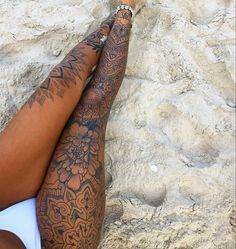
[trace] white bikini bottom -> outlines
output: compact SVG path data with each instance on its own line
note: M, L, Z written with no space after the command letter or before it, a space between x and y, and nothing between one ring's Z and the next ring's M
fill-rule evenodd
M30 199L25 201L24 201L10 207L0 212L0 230L8 231L16 235L23 243L27 249L41 249L41 244L40 235L38 227L36 212L36 199Z

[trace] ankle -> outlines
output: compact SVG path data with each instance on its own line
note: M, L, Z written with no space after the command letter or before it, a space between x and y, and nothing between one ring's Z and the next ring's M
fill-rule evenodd
M117 18L119 19L123 19L130 22L132 18L132 15L130 11L125 9L124 10L120 10L117 14Z
M106 24L101 27L99 32L100 32L101 37L104 36L108 36L111 30L109 25L107 24Z
M119 0L117 1L118 5L125 4L126 4L133 8L134 10L136 6L136 5L134 0Z

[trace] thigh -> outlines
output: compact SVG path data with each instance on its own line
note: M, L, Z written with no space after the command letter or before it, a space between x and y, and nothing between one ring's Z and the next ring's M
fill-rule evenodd
M42 249L48 249L61 248L65 249L75 248L86 249L96 249L98 245L100 236L100 230L102 226L104 211L105 200L104 171L103 163L104 159L104 129L99 119L81 119L79 114L85 110L79 106L72 116L61 138L51 162L45 181L38 195L37 202L37 211L39 224L42 240Z
M25 247L19 238L15 235L7 231L0 230L0 248L13 249L26 249Z
M100 53L104 44L102 37L110 32L110 25L112 25L114 19L113 17L104 22L101 28L91 34L80 43L67 55L65 59L52 70L47 78L31 97L23 108L16 115L2 134L0 134L0 210L5 208L18 202L35 196L43 182L49 162L64 126L78 102L84 87L84 83L100 56Z

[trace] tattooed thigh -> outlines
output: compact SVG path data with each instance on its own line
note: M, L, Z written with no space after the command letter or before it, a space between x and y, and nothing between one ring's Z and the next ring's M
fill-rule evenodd
M44 186L38 196L38 217L42 238L43 248L67 248L90 249L96 248L99 240L101 226L103 219L105 198L104 189L103 151L104 150L102 133L100 132L101 128L99 124L96 120L81 123L74 119L68 126L59 146L56 151L49 170Z

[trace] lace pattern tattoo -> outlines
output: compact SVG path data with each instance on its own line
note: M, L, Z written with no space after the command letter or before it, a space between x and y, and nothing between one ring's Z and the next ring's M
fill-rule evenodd
M64 96L66 89L78 83L84 85L86 79L84 75L87 65L88 57L86 53L86 49L91 49L95 51L97 58L102 50L104 43L101 39L103 37L105 29L110 29L114 22L116 16L111 16L104 22L98 30L92 33L87 37L80 43L67 55L63 61L53 68L49 75L40 86L33 95L29 98L28 102L28 106L32 109L33 104L37 103L42 107L47 100L55 101L54 100L56 96L62 98Z
M104 188L103 184L104 180L103 164L99 156L99 151L103 150L101 140L102 139L99 125L96 121L88 122L82 124L75 120L73 120L61 143L56 152L48 173L52 177L47 185L45 190L39 195L38 200L40 204L38 215L43 238L43 248L95 248L94 244L97 239L102 222L104 207L103 203L105 198L104 191L100 191Z
M105 43L101 42L102 37L103 39L104 34L103 30L107 28L109 28L111 31L114 22L115 20L116 15L115 14L110 16L109 15L108 19L103 22L100 27L100 31L96 32L93 33L88 36L84 41L87 45L92 47L93 50L95 50L97 55L99 54Z
M54 154L43 186L37 198L37 211L43 249L96 249L98 245L104 216L105 196L104 161L105 132L110 109L124 77L128 52L128 45L131 25L129 19L123 18L122 13L119 13L102 53L99 65L93 79L86 88L84 92L81 100L70 119L66 127Z
M76 84L75 77L78 77L82 81L81 73L84 72L85 60L86 55L83 51L84 47L80 47L79 51L74 50L58 65L53 68L49 75L28 101L29 108L32 108L33 104L38 103L42 107L45 101L49 99L54 101L55 95L63 98L65 90L71 86L71 84Z

